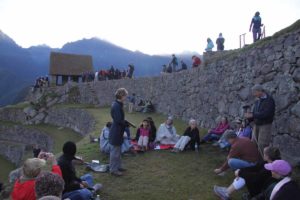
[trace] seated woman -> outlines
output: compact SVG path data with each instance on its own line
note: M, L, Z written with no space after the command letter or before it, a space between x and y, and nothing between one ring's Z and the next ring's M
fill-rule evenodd
M56 160L53 154L49 153L41 152L38 157L39 158L33 158L27 159L24 163L22 170L22 174L20 178L15 182L11 196L11 200L35 200L36 198L35 189L35 185L36 179L40 174L42 172L42 168L46 165L46 161L49 161L52 165L52 172L57 174L62 177L62 172L60 168L57 164Z
M100 151L104 153L109 154L111 149L111 145L109 143L109 136L110 128L112 124L111 122L107 122L106 126L103 128L100 137ZM124 153L125 153L131 150L132 147L131 142L129 125L127 123L124 133L124 138L123 143L121 147L121 152Z
M173 125L173 119L172 117L168 117L167 121L165 123L161 124L158 130L156 138L156 142L161 143L159 144L170 145L175 145L178 141L180 137L176 132L176 128Z
M249 194L250 198L249 199L254 197L260 194L264 190L272 183L276 180L272 176L271 172L265 169L264 166L267 163L271 163L276 160L281 159L280 153L279 149L272 147L266 147L264 150L264 160L255 165L256 166L240 169L235 172L236 177L233 182L228 188L224 187L214 186L214 191L216 195L224 199L228 199L235 191L242 189L246 184Z
M63 199L70 198L76 193L76 195L80 194L80 196L84 199L89 199L93 196L93 191L95 192L99 190L103 186L100 184L93 184L93 179L92 175L88 174L84 174L86 175L80 177L80 178L76 176L76 172L75 167L73 163L73 161L78 161L78 159L75 157L77 149L76 145L74 142L68 141L63 146L63 154L59 157L58 161L58 165L60 166L65 184L63 195ZM80 160L79 161L83 162L84 161Z
M238 119L233 122L237 125L236 126L235 130L238 137L243 137L251 139L252 132L252 128L247 120ZM230 129L226 130L217 143L222 149L229 147L230 147L230 145L226 139L226 136L229 130Z
M141 151L148 150L149 138L151 134L151 131L150 126L148 120L145 119L140 126L137 131L137 135L139 135L138 143L139 149L143 150Z
M189 122L189 126L185 131L183 135L184 136L181 136L179 140L174 147L174 152L178 152L182 151L187 148L192 149L190 150L195 150L195 145L197 145L197 150L199 150L200 141L199 130L197 127L197 123L196 120L192 119Z
M211 128L208 132L208 134L206 134L201 142L202 143L211 142L209 141L219 140L222 135L226 130L230 128L227 117L223 117L221 121L216 128L212 129Z

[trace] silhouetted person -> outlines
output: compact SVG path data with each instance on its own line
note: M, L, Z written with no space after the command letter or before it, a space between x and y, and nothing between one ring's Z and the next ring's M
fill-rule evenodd
M219 36L216 41L217 46L217 50L219 51L223 51L224 49L224 44L225 40L223 36L222 37L222 33L220 33Z
M175 72L176 72L176 69L178 65L178 61L176 56L174 55L176 54L172 54L172 58L171 63L173 68L172 71Z
M250 33L252 28L253 38L253 42L255 42L260 39L261 35L261 26L262 26L260 14L259 12L256 12L254 17L253 17L251 22L249 32L250 30Z

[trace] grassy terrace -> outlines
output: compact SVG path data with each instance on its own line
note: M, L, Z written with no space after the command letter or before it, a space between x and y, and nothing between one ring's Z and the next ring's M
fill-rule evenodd
M86 170L84 166L77 166L78 176L87 173L92 173L95 178L95 182L103 183L104 187L100 194L102 199L107 200L126 200L139 199L155 200L159 199L168 200L200 200L206 200L217 199L213 193L212 189L215 184L223 186L229 185L232 181L234 177L232 172L228 171L224 177L216 176L212 170L221 165L226 157L227 153L223 152L218 148L209 145L201 146L200 152L192 152L192 151L175 154L168 151L151 151L135 156L127 156L123 157L123 161L124 167L128 169L124 176L119 178L113 177L109 174L95 173ZM96 159L104 163L108 163L108 156L100 153L98 143L89 143L89 137L85 137L81 141L79 136L71 130L45 125L39 125L33 127L49 133L55 140L55 153L59 153L63 143L67 140L78 141L78 151L77 155L82 156L87 161ZM111 120L109 108L97 108L87 105L59 105L59 107L80 108L88 110L96 119L96 125L92 135L98 137L101 130L107 121ZM159 114L146 114L138 113L130 114L126 113L126 118L137 125L146 117L151 116L154 120L157 127L165 120L166 116ZM175 120L174 124L179 134L182 134L187 125L186 123L180 120ZM12 167L9 163L0 158L1 168L3 162L6 170L1 170L0 179L7 174ZM232 199L241 199L241 195L243 191L239 191ZM132 138L135 135L136 129L131 129ZM201 129L201 137L205 134L206 130ZM299 175L299 169L295 173Z
M145 199L150 200L162 199L166 200L170 199L191 199L195 200L216 199L212 191L213 185L217 184L224 185L231 183L233 177L233 173L229 172L223 177L217 176L212 171L224 161L226 154L217 148L210 146L202 146L200 152L186 152L178 154L174 154L169 151L151 151L144 154L140 154L134 157L123 157L123 164L128 170L125 176L119 178L113 177L108 174L94 174L96 181L103 183L104 189L100 194L102 199L116 200L120 199L124 200L129 199ZM98 144L90 144L88 138L85 138L78 143L79 148L78 155L83 156L87 162L96 158L104 163L108 163L108 156L100 153ZM94 116L97 122L93 135L98 136L105 123L110 120L109 108L87 108ZM137 125L146 117L151 116L154 120L157 127L165 120L165 116L158 114L143 114L139 113L131 114L126 114L126 118ZM181 135L188 124L180 120L175 120L175 126L177 130ZM78 167L79 176L88 172L82 165ZM240 199L241 193L238 193L234 199ZM136 129L131 129L131 135L134 136ZM205 134L205 130L201 130L201 135Z

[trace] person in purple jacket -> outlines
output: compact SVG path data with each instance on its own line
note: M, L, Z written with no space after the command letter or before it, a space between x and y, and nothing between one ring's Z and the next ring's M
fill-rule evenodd
M227 117L222 117L222 119L220 123L218 124L216 128L210 129L206 135L204 137L201 142L201 143L205 143L213 141L219 140L220 138L226 130L230 128L230 125L229 125Z

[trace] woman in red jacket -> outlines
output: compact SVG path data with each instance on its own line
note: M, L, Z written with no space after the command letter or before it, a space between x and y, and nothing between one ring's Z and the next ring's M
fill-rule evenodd
M230 125L229 125L227 117L223 117L221 121L216 128L210 129L208 132L208 134L206 134L201 142L202 143L211 142L209 141L219 140L222 135L226 130L230 128Z
M38 158L33 158L27 159L24 163L22 170L23 170L23 174L15 183L12 194L11 195L12 200L36 200L35 187L35 180L39 175L41 173L42 169L46 164L47 161L51 162L52 166L52 172L59 175L60 176L62 176L61 170L59 166L57 165L57 161L52 153L49 153L41 152Z

